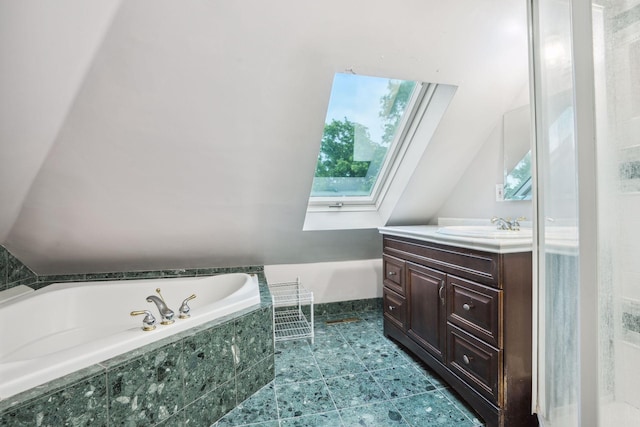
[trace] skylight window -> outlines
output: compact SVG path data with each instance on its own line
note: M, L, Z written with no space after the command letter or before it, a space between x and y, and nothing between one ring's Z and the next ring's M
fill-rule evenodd
M385 225L425 151L457 88L450 85L337 73L334 77L315 173L303 228L305 230L325 230L373 228Z
M311 201L315 198L328 198L341 200L345 197L371 199L379 179L384 175L385 167L389 164L399 140L406 118L416 100L416 94L422 85L414 81L402 80L338 73L334 78L321 145L311 192Z

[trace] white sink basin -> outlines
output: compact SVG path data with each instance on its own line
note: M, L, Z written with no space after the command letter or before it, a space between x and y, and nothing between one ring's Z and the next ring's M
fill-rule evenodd
M450 226L440 227L436 232L440 234L453 236L479 238L498 239L526 239L532 237L532 230L528 228L523 228L517 231L509 230L501 230L493 225L484 226L470 225L464 225L462 226Z

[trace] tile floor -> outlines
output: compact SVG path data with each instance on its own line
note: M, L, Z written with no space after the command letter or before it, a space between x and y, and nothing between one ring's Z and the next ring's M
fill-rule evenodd
M475 427L484 425L436 375L418 362L393 342L384 337L382 331L382 314L375 312L363 312L340 316L360 318L358 322L327 325L324 318L316 318L315 344L311 346L309 340L277 343L275 356L276 378L217 422L213 427L246 426L264 427L345 426L372 427L397 426L412 426L416 427L437 426Z

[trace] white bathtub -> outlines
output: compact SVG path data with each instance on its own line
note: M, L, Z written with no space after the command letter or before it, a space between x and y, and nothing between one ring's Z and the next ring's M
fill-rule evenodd
M260 303L258 277L240 273L204 277L53 284L41 289L0 304L0 400L81 369L101 362L163 338ZM175 313L175 324L160 325L161 318L155 305L146 301L147 296L156 295L155 288L160 288L167 304ZM131 310L150 310L157 320L156 330L142 331L142 316L130 316ZM197 297L189 302L191 318L178 319L180 303L192 294Z

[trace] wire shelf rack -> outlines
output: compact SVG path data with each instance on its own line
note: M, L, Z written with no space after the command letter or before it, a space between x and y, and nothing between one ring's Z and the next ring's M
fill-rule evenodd
M285 282L268 284L272 296L273 316L273 324L274 342L278 342L290 340L310 338L312 345L314 342L314 320L313 293L302 286L298 277L295 282Z

